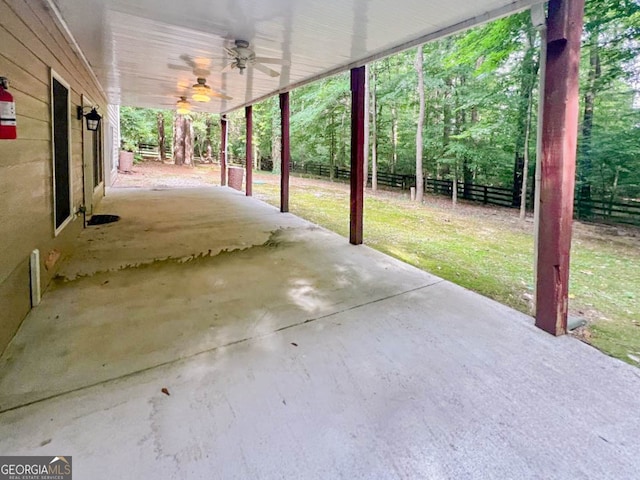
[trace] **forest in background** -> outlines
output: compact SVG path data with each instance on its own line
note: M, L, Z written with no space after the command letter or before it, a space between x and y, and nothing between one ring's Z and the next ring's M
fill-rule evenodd
M535 165L540 36L533 27L528 11L368 64L369 122L368 170L413 175L419 167L426 177L512 188L521 185L525 170L531 187ZM587 0L581 59L580 116L577 176L577 193L609 200L640 199L640 5L634 0ZM348 166L350 157L350 107L349 72L343 73L291 91L291 153L294 164L314 163L337 167ZM209 161L218 156L220 141L219 115L194 112L185 116L169 111L123 107L121 111L121 133L124 147L135 148L137 144L170 145L176 164L192 162L192 156ZM277 95L254 106L254 168L267 163L279 172L280 146L279 108ZM229 154L231 160L243 164L245 144L244 110L229 113Z

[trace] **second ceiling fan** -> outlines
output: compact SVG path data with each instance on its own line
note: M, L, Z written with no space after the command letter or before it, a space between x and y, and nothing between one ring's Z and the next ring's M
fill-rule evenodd
M261 57L257 57L251 48L249 42L244 40L235 40L235 48L225 48L225 50L233 60L223 68L222 72L227 72L233 69L238 69L241 75L247 67L252 67L272 77L278 77L280 73L264 65L265 64L289 65L290 63L286 60L274 58Z

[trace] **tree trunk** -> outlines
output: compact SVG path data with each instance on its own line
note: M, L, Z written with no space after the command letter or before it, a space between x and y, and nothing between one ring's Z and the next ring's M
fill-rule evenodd
M529 156L529 144L532 119L532 101L533 95L529 95L529 100L525 133L525 140L523 154L524 161L523 170L522 185L520 207L520 220L524 220L526 215L527 193L528 184Z
M527 47L521 65L522 70L520 80L518 113L516 121L517 129L515 146L512 205L515 207L519 206L521 202L520 198L524 173L524 160L525 140L529 110L529 106L535 85L537 66L534 58L535 52L535 30L530 25L526 33Z
M397 108L394 103L391 108L392 122L391 131L392 149L392 153L390 169L390 173L395 174L396 170L397 160L398 132L398 123Z
M336 164L336 159L337 153L336 142L334 110L331 113L331 125L330 123L331 131L331 138L330 157L329 174L330 180L333 180L334 173L334 169Z
M164 117L162 112L158 112L157 117L158 145L158 149L159 159L162 163L166 160L165 149L165 134L164 121Z
M579 149L579 160L578 177L580 181L580 186L581 198L589 200L591 196L590 179L592 168L591 149L592 151L592 133L594 114L594 108L598 81L601 75L601 68L598 47L598 37L599 32L597 29L591 32L589 40L589 70L587 84L585 88L583 118L581 132L581 139Z
M350 126L346 123L347 114L347 110L343 109L341 120L341 125L340 129L341 133L340 138L340 149L339 162L336 163L337 166L343 166L346 162L346 152L347 140L349 137L350 132L349 131Z
M423 203L424 191L423 156L423 133L425 109L424 75L423 68L423 48L421 44L417 50L415 62L415 66L418 76L418 84L417 86L419 98L419 109L417 122L416 139L416 167L415 171L416 177L416 195L415 200L419 203Z
M369 67L368 63L365 67L364 101L364 137L363 141L364 157L363 159L364 163L364 173L363 177L364 187L366 189L368 181L368 174L370 131L370 99L369 92L370 88L369 79Z
M173 137L173 159L175 165L183 165L185 157L185 134L184 130L185 124L183 115L176 114L174 118Z
M442 149L442 156L446 158L448 155L448 148L450 140L452 117L450 99L453 82L451 78L445 79L446 88L443 94L443 126ZM438 177L443 178L448 178L450 171L450 167L448 163L438 165Z
M280 174L281 172L281 132L280 123L277 115L272 116L271 129L271 155L273 167L272 169L273 173Z
M207 116L206 121L206 129L205 148L206 152L205 157L205 161L208 163L212 163L212 145L211 141L212 131L212 127L213 119L209 116Z
M333 174L336 164L336 159L338 155L338 148L336 144L336 131L335 112L333 109L331 112L331 146L329 158L329 180L333 181Z
M376 74L375 63L372 72L372 81L373 87L371 90L371 108L372 118L371 129L372 133L371 154L371 166L372 176L371 187L372 191L377 191L377 127L376 92Z
M457 192L458 192L458 172L457 163L454 167L453 177L452 184L452 204L455 208L457 206L458 196Z
M620 172L621 168L620 166L616 166L615 174L610 196L608 208L608 216L610 217L612 213L613 203L614 203L617 192L618 185Z
M467 118L467 111L461 101L461 92L466 82L466 78L463 73L458 79L458 90L455 95L455 135L460 136L467 128L466 122ZM472 171L470 166L471 160L469 153L465 152L462 155L458 154L455 159L456 177L456 183L458 183L459 177L459 172L458 167L462 167L462 176L463 186L462 197L466 199L470 197L470 193L469 184L471 183ZM474 111L472 108L472 122L474 121ZM464 143L473 142L472 140L464 140ZM457 188L456 190L456 198L457 196ZM460 166L460 160L462 161ZM477 110L475 113L477 115Z
M184 138L184 164L189 165L193 164L194 145L193 138L193 130L192 121L190 116L184 116L184 126L183 130Z

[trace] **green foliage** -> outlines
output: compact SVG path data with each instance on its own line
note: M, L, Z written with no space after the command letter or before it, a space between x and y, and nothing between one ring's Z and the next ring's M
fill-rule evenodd
M144 143L153 144L157 143L157 114L158 110L125 106L120 108L120 125L121 139L125 149L130 150L136 149L139 143ZM171 126L169 128L165 130L171 130Z
M612 200L640 197L640 141L640 110L633 107L633 93L626 90L625 86L621 84L607 95L600 98L596 102L598 114L595 118L592 134L592 155L597 161L591 175L592 191L598 197L609 198L613 196ZM614 191L614 184L617 173L618 178L616 191Z
M192 119L192 124L194 139L194 156L204 158L207 153L207 145L210 144L211 148L212 157L217 159L220 147L220 119L219 115L201 112L192 112L190 115Z

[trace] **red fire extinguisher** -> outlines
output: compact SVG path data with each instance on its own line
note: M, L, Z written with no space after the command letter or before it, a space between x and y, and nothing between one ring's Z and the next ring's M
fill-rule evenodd
M8 87L8 80L4 77L0 77L0 139L17 139L16 116L16 112L14 99L12 95L7 91Z

